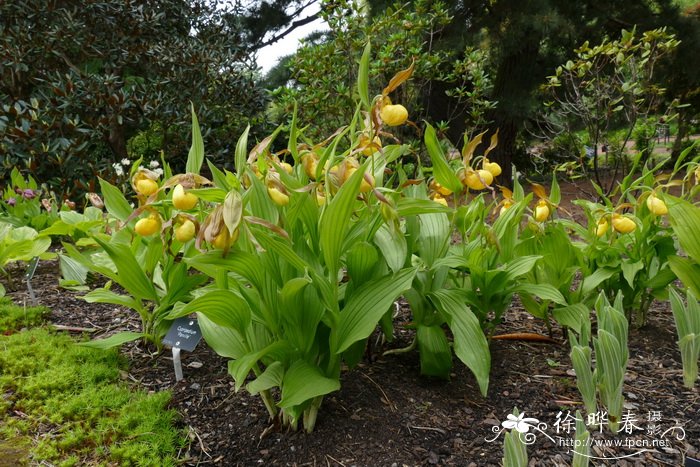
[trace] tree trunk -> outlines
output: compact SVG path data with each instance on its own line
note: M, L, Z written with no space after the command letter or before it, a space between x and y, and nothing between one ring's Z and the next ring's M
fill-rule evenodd
M111 123L108 138L109 145L115 157L115 160L121 160L128 157L126 135L124 126L119 124L116 118L114 118Z
M515 157L517 149L517 138L523 127L523 123L529 116L532 104L531 95L539 83L541 71L537 67L539 53L540 35L531 30L517 32L507 31L503 34L510 35L517 34L520 46L515 50L509 50L500 58L494 82L494 98L499 104L490 112L488 120L492 122L490 126L486 141L490 141L490 135L499 130L498 145L489 155L489 159L499 164L503 170L498 183L512 188L513 180L512 164L516 162ZM488 146L482 144L482 150Z
M674 140L672 151L672 160L675 161L678 159L683 148L683 141L687 135L688 131L687 113L680 109L678 116L678 132Z

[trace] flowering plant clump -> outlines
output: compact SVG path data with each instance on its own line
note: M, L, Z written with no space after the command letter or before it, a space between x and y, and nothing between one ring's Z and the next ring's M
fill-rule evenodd
M360 99L351 121L320 141L298 126L295 113L288 128L281 128L252 145L245 130L235 144L234 169L220 169L206 159L199 122L192 106L192 143L184 170L175 174L167 163L123 160L113 166L121 182L100 181L101 195L89 194L90 207L80 214L62 208L54 225L35 236L63 235L65 241L62 262L67 284L83 286L88 271L106 276L108 283L85 294L85 301L115 304L132 309L141 318L141 329L84 344L104 348L141 338L159 349L165 332L175 319L196 315L207 344L226 359L236 388L260 395L271 417L280 425L312 431L325 396L339 389L342 370L359 364L373 332L380 332L387 343L394 339L394 304L400 296L409 304L414 339L408 347L387 350L386 354L418 351L422 374L450 378L455 357L467 366L484 396L488 393L491 361L488 340L502 338L498 330L517 296L525 309L552 330L552 320L571 330L572 357L587 411L595 410L597 395L613 416L619 416L628 323L643 324L652 299L664 299L676 276L700 289L696 276L700 254L691 208L669 195L677 169L667 179L655 175L659 168L643 164L641 177L627 176L613 197L601 195L601 203L577 200L587 216L584 223L568 218L555 176L549 188L533 183L528 194L516 176L511 189L498 186L501 167L487 158L498 143L498 131L485 143L481 132L466 141L449 161L444 148L450 147L428 123L422 139L433 168L419 166L408 174L399 161L413 150L393 133L399 125L418 126L409 120L410 111L390 98L412 76L414 64L393 76L380 94L370 99L368 70L371 48L365 47L356 89ZM6 193L5 204L13 207L47 198L36 186L20 186ZM591 339L597 357L617 359L618 365L599 364L593 378ZM591 338L591 313L595 307L599 324L595 338ZM689 256L677 254L676 237ZM512 427L525 419L514 414ZM48 201L46 212L60 211Z

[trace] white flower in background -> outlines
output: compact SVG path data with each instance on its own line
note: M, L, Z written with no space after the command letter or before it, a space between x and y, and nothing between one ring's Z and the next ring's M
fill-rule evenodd
M154 168L153 172L156 173L159 177L163 176L164 171L163 170L162 168Z
M160 165L158 161L156 160L152 160L151 162L150 160L149 166L150 168L155 169L159 167Z
M531 427L536 427L540 420L533 418L524 418L524 412L516 416L512 414L507 414L507 420L501 423L502 427L506 429L514 429L520 433L527 433Z
M121 164L126 167L130 165L131 163L131 161L127 158L125 158L121 160Z
M124 171L122 165L118 163L115 163L111 165L113 166L113 167L117 176L120 176L124 175Z

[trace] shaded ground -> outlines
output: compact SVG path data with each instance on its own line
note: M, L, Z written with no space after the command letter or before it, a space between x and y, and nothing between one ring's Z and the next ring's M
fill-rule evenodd
M378 466L431 465L478 466L501 465L504 438L493 431L515 407L545 424L528 450L531 465L569 465L572 457L566 442L566 414L582 407L561 330L554 328L559 343L538 344L516 341L493 341L491 382L488 397L482 399L473 376L456 360L451 381L447 382L420 377L417 352L382 357L387 347L374 346L372 355L356 368L343 373L341 390L328 396L321 409L315 432L311 436L300 432L281 432L272 428L261 400L244 392L234 393L232 380L226 373L226 361L211 352L203 343L192 353L183 353L184 380L176 384L169 351L156 356L134 343L123 348L132 365L125 379L153 391L169 389L173 392L172 405L182 414L182 427L189 432L190 443L181 454L184 465ZM594 465L683 465L687 457L700 458L700 392L698 386L691 390L683 388L680 359L672 316L668 305L656 303L650 312L650 324L643 329L629 332L630 357L624 391L631 433L621 432L616 437L605 431L593 435L596 442L622 444L594 446L592 455L609 460L595 460ZM40 303L52 308L52 322L65 326L94 329L93 336L138 327L134 313L109 305L87 303L57 286L58 266L56 262L42 262L32 283ZM545 332L542 324L516 305L509 312L499 332ZM399 325L393 348L409 344L413 334ZM30 302L25 284L21 282L11 295L17 303ZM680 429L661 434L675 427L684 429L683 439L677 439ZM564 194L574 189L563 187Z

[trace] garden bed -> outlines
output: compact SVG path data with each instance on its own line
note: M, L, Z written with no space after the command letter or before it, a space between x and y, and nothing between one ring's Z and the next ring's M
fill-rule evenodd
M570 448L557 435L557 421L582 408L568 354L569 347L558 327L554 328L555 343L495 340L491 342L492 360L491 383L487 399L481 398L475 379L458 360L450 382L421 377L418 352L381 356L384 350L409 345L413 332L402 327L401 318L408 318L402 311L397 327L397 338L392 344L380 344L373 337L371 349L358 367L343 373L340 390L325 399L314 434L281 431L270 423L263 402L244 391L234 393L232 380L226 371L226 361L201 344L193 353L183 353L184 380L176 383L169 351L156 355L141 345L127 344L122 350L132 362L127 376L134 385L153 391L172 390L172 405L181 415L181 426L189 435L189 444L181 454L184 465L444 465L475 466L500 465L503 451L503 435L494 441L494 430L515 407L545 424L528 450L531 465L568 465L571 461ZM700 392L683 388L681 367L672 316L667 303L655 303L647 327L629 332L630 359L624 389L626 409L637 429L614 436L604 430L592 437L601 443L618 441L622 446L595 446L592 454L609 460L594 460L595 465L683 465L686 457L700 458L700 422ZM50 307L52 324L74 328L94 329L93 336L138 329L138 319L128 311L110 305L88 304L58 286L58 264L54 261L41 263L32 282L40 304ZM533 332L546 334L544 326L516 305L510 311L498 332ZM24 283L18 281L18 289L10 295L19 304L31 302ZM676 439L677 430L667 433L662 444L658 428L682 427L685 439ZM560 424L559 436L567 437L564 424Z

